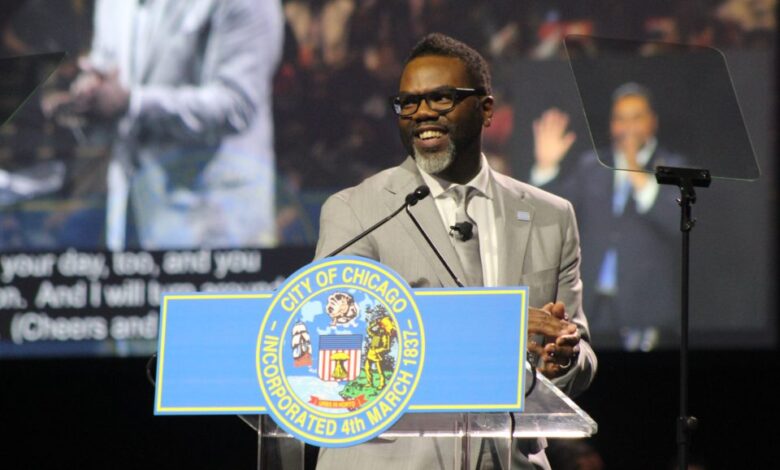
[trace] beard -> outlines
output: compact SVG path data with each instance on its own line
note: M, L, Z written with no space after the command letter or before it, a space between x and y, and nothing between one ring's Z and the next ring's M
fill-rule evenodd
M453 162L455 158L455 147L454 143L451 139L446 149L434 152L422 152L413 146L413 157L419 169L424 172L433 175L439 174L450 166Z

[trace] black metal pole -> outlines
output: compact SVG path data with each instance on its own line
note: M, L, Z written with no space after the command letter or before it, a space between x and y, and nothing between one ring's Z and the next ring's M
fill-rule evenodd
M696 201L696 195L694 187L708 187L712 179L708 170L700 169L665 167L656 167L656 179L659 184L676 185L680 191L680 197L678 201L681 211L680 228L682 235L681 274L681 293L679 385L679 414L677 422L677 437L679 470L688 470L688 454L691 432L697 425L696 418L688 415L689 373L689 346L688 342L689 328L689 299L690 233L696 222L691 216L692 206Z
M681 196L680 200L681 212L682 251L681 282L680 353L679 388L679 412L677 433L679 462L679 470L688 470L688 450L690 429L688 425L688 395L689 391L688 378L689 374L688 367L688 355L689 347L688 343L689 317L689 286L690 232L695 222L691 218L691 206L695 199L695 195L691 200L686 188L681 187Z

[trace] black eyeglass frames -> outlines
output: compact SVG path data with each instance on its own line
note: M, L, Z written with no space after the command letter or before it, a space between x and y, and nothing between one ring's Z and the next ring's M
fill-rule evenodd
M444 114L452 110L459 102L468 97L473 95L482 96L486 95L486 91L483 87L473 88L457 88L447 87L438 89L422 94L401 94L391 98L391 102L393 110L398 116L410 116L416 113L422 100L425 100L430 109L440 114Z

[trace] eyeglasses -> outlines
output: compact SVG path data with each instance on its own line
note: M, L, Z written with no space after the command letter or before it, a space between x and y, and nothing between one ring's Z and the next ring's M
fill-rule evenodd
M416 113L422 100L425 100L430 109L442 115L452 110L459 102L468 97L473 95L482 96L486 95L486 91L483 87L475 88L448 88L437 89L423 94L401 94L391 99L393 110L397 115L403 117L410 116Z

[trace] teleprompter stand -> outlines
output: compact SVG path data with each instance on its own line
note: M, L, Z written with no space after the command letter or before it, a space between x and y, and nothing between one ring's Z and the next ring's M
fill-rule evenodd
M594 151L600 163L610 170L655 173L657 183L679 187L680 229L682 233L679 400L680 415L676 424L680 470L687 470L691 432L698 422L688 412L689 264L690 233L696 223L691 216L692 206L696 201L695 187L709 187L712 178L742 181L754 181L761 175L726 61L726 54L710 47L654 41L639 41L578 35L565 37L566 50ZM630 96L639 97L650 112L652 125L640 128L629 125L613 126L617 101ZM642 145L652 152L652 162L616 158L626 150L622 142L630 134L645 139ZM659 198L654 204L663 204Z
M524 446L538 438L581 438L593 435L597 430L597 424L569 398L541 374L537 373L537 385L526 399L524 412L512 414L508 413L407 413L392 427L376 439L352 448L317 450L293 438L276 424L268 415L240 416L258 435L258 469L301 470L313 469L317 463L329 469L336 463L344 470L368 468L393 468L393 461L400 467L405 459L418 458L421 452L436 452L437 460L450 469L511 469L513 456Z
M689 347L688 343L689 321L689 297L690 233L696 222L691 216L692 206L696 201L695 187L709 187L711 182L710 171L703 169L682 168L658 166L655 173L656 181L660 184L677 186L680 191L680 197L677 201L680 207L680 230L682 234L680 330L679 375L679 413L677 425L677 440L679 464L679 469L684 470L688 469L688 452L690 436L697 424L697 418L688 415L688 357Z

